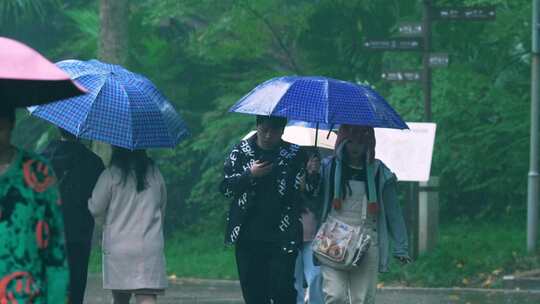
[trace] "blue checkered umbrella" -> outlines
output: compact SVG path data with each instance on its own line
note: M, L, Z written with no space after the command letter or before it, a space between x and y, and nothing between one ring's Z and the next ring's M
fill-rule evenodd
M236 103L229 111L233 112L271 116L281 116L291 119L317 123L362 125L383 128L408 129L407 125L387 101L370 87L339 80L323 77L309 77L288 76L270 79L258 86Z
M129 149L139 149L169 147L173 147L189 135L187 126L173 107L157 89L150 80L140 75L131 72L117 65L106 64L96 60L85 61L73 60L65 60L56 64L74 79L88 89L89 93L85 95L50 104L29 108L31 114L48 121L81 138L100 141Z

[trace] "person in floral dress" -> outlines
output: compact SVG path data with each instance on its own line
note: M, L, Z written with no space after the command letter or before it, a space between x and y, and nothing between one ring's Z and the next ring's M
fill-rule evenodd
M0 108L0 304L20 304L25 303L41 304L45 303L56 304L68 303L67 292L69 277L65 246L63 221L60 209L61 202L55 182L55 177L46 160L35 154L15 148L10 143L11 135L15 122L15 108Z

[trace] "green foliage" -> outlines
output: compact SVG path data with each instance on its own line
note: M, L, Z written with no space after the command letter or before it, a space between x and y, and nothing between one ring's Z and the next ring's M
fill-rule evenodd
M199 229L196 227L187 231L177 233L167 241L166 248L167 270L170 275L174 275L179 277L215 278L226 279L237 279L237 274L233 248L227 247L223 244L223 236L221 227L217 230L210 230L206 227Z
M368 5L363 1L337 1L299 2L293 4L273 4L267 1L222 2L215 6L213 1L204 1L192 6L189 2L177 10L161 8L161 15L154 13L153 18L168 16L190 24L195 20L203 20L188 33L186 56L196 58L214 67L216 72L210 75L216 94L208 110L201 115L202 127L189 146L199 156L200 170L199 181L193 185L188 203L201 208L199 215L206 217L223 212L223 199L215 192L221 165L219 157L224 157L232 144L251 128L247 119L234 114L224 114L227 107L257 84L273 76L298 73L323 75L350 80L368 80L378 88L408 121L420 121L423 116L423 104L420 86L415 84L400 86L381 83L379 77L382 66L418 68L421 63L420 56L411 54L369 52L361 48L361 39L388 36L395 32L395 21L419 18L418 4L413 1L405 1L397 4L384 1ZM491 216L520 211L524 194L524 184L520 176L526 172L528 122L527 118L529 64L524 56L528 41L527 26L529 8L525 2L499 2L497 22L487 23L437 23L434 29L435 50L449 52L452 62L448 69L434 71L433 102L434 119L438 124L433 173L442 177L442 193L443 211L448 217L473 216ZM505 51L492 53L494 47ZM170 15L163 13L173 11Z
M169 197L166 225L168 267L170 275L236 279L232 250L222 246L222 230L228 203L217 191L222 175L222 162L232 146L254 127L254 117L226 112L228 108L256 85L272 77L290 74L321 75L353 81L369 81L409 121L421 121L423 116L423 98L420 84L400 85L382 82L379 77L382 69L420 69L421 57L418 53L372 52L361 48L364 39L396 36L396 21L417 21L421 19L421 1L320 0L277 1L257 0L137 0L130 2L128 68L145 75L156 83L190 125L194 137L174 149L151 151L167 180ZM436 0L439 6L497 5L497 19L492 22L435 22L433 30L433 51L450 53L449 68L433 70L433 119L438 124L432 173L441 177L441 240L436 249L404 269L393 263L391 273L381 276L385 285L493 287L500 285L501 275L540 266L537 256L527 256L524 252L524 227L515 220L524 218L526 177L529 146L530 57L530 0ZM99 34L98 2L81 0L15 1L0 1L0 33L25 41L54 60L73 58L86 59L96 57ZM56 134L54 127L20 112L14 141L25 148L37 149ZM100 254L93 251L91 271L100 271Z
M420 69L421 56L415 53L373 52L362 48L363 39L396 36L396 21L416 21L421 19L421 2L414 0L399 1L337 0L297 1L233 0L138 0L131 2L129 24L130 44L128 68L145 75L154 81L186 119L193 132L193 138L172 150L153 152L165 175L170 195L168 219L168 231L198 222L222 224L227 203L217 191L224 159L232 145L254 127L253 116L226 113L230 106L259 83L273 77L289 74L322 75L353 81L369 81L409 121L421 121L423 116L423 99L420 84L398 85L382 82L379 76L383 68ZM523 214L528 156L530 69L528 53L530 46L530 0L439 0L436 5L497 5L497 19L492 22L435 22L433 30L433 50L450 54L450 67L433 71L433 119L438 125L432 174L441 176L441 196L443 221L466 217L484 219ZM18 26L13 36L30 42L55 60L71 58L89 59L96 56L99 25L97 1L66 0L61 2L62 10L51 8L46 16L56 21L45 24L35 20ZM45 131L44 127L25 119L21 124L21 135L22 144L31 146L43 137L34 128ZM0 6L0 17L8 11Z
M0 24L6 25L9 24L19 25L29 20L36 18L43 22L47 14L50 10L59 9L61 0L2 0L0 3Z
M70 34L67 35L71 37L66 41L61 42L55 51L54 57L63 58L76 58L82 60L93 58L97 55L97 44L99 33L99 16L94 5L89 7L78 7L64 10L64 15L67 19L66 21L68 28L72 29Z
M539 267L538 255L534 256L527 255L525 251L525 234L521 232L524 228L511 220L504 222L486 222L454 221L441 227L439 244L436 249L428 254L421 256L412 264L402 267L394 260L391 264L391 271L382 275L379 280L385 285L396 285L432 287L500 287L504 275Z
M379 275L379 283L385 286L446 287L474 287L497 288L502 286L502 276L540 267L539 255L527 255L524 248L525 236L522 225L516 224L518 219L513 219L503 222L489 222L453 221L441 227L439 244L435 250L418 258L414 263L401 267L397 261L391 260L390 272ZM223 246L222 228L215 224L194 225L187 230L174 233L166 242L166 254L168 274L180 277L191 277L221 279L237 279L233 248ZM98 274L101 270L101 255L98 248L92 251L89 272Z
M204 80L186 89L198 95L204 92L206 99L197 116L195 135L191 142L175 152L176 156L195 160L199 167L187 172L177 172L189 176L186 181L190 190L185 207L204 221L222 223L227 203L216 190L221 178L222 162L230 147L254 127L254 117L226 113L227 109L237 100L259 83L272 77L289 74L322 74L353 80L359 78L355 70L359 66L377 67L377 55L362 56L354 52L363 52L356 37L361 37L359 23L368 22L375 9L382 13L390 10L384 5L364 5L370 1L359 1L352 4L348 1L295 1L199 1L195 2L185 1L148 1L150 10L146 22L158 26L169 24L167 35L176 32L175 39L183 44L185 60L192 65L191 69L207 71ZM329 33L330 23L340 14L347 16L346 20L338 24ZM186 105L188 109L194 109L194 105ZM393 24L389 19L387 26Z

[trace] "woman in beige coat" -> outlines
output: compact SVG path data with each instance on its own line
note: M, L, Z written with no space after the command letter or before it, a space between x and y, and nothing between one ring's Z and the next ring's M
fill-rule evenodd
M156 303L157 295L162 294L167 286L164 250L163 224L166 201L166 190L163 178L159 170L153 163L144 150L131 151L120 148L114 148L110 167L101 174L89 202L89 209L98 224L103 224L102 256L103 260L103 288L112 290L115 304L127 304L134 293L137 303L146 304Z

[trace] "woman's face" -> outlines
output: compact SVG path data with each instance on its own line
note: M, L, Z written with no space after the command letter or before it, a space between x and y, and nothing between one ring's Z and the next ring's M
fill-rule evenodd
M349 126L346 132L348 133L347 137L349 140L345 147L348 159L353 161L357 161L361 160L364 156L367 149L367 143L369 139L370 133L370 128L361 126Z
M360 161L364 155L366 150L366 144L358 141L349 141L346 145L345 147L347 156L347 160L348 159L352 161Z
M13 124L9 119L5 118L0 118L0 149L4 149L11 146L11 133L13 128Z

